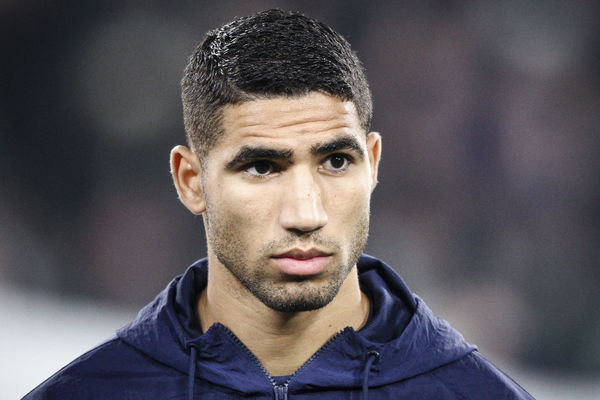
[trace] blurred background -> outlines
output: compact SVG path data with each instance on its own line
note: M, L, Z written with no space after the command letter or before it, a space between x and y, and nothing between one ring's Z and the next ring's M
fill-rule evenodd
M375 115L373 129L382 132L384 147L379 186L374 194L371 233L367 251L389 262L437 314L445 318L539 399L597 399L600 392L600 69L599 2L591 0L553 1L251 1L73 1L1 0L0 11L0 267L0 397L18 399L56 370L124 325L176 275L205 253L203 224L180 205L169 177L168 154L171 147L185 142L178 85L187 57L206 31L239 16L272 7L301 11L334 27L350 41L366 67L374 97Z

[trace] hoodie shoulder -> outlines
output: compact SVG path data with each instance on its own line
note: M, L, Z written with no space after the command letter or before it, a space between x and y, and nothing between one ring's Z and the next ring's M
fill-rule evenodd
M365 348L378 351L380 357L370 379L373 385L383 390L389 384L389 396L400 392L408 398L454 399L469 400L473 399L508 400L534 399L526 391L479 353L476 346L471 344L445 320L435 316L422 299L414 294L395 271L385 263L370 256L362 256L358 264L362 287L370 296L373 307L371 319L359 334L366 343Z
M157 393L163 391L158 388L167 382L169 375L178 375L175 371L150 359L131 347L120 339L115 337L99 345L77 358L57 372L26 395L22 400L86 400L105 399L109 398L114 400L139 398L140 393ZM151 389L155 386L157 391Z
M464 357L446 366L433 371L433 376L456 394L457 398L466 399L479 399L484 398L492 400L498 399L507 400L534 400L534 398L524 389L501 370L475 350Z

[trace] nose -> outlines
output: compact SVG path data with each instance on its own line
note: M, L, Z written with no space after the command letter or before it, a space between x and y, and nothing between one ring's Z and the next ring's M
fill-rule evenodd
M309 171L300 171L290 176L288 181L282 189L282 206L279 218L281 226L287 230L302 233L312 232L321 228L327 224L328 218L322 200L320 187L313 174Z

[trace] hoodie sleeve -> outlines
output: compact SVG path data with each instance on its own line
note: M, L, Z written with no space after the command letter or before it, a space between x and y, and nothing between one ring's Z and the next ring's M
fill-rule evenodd
M22 400L142 400L174 398L181 393L183 398L185 377L180 373L157 362L148 358L118 339L114 338L82 355L56 373L25 396Z

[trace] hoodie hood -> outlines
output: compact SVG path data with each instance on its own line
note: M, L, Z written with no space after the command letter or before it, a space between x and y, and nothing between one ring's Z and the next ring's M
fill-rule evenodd
M349 327L336 335L306 362L288 381L289 392L318 390L324 388L359 388L369 355L377 354L377 359L371 369L369 385L375 387L389 384L413 377L455 361L475 350L474 346L465 342L462 336L445 321L434 316L422 300L412 294L399 276L386 264L372 257L364 255L357 261L361 288L371 300L371 312L367 323L359 332ZM273 391L274 382L257 360L230 330L217 322L202 335L195 313L197 297L207 284L207 260L203 259L195 263L182 275L176 278L148 305L141 310L135 320L117 332L119 338L147 356L184 374L188 374L190 360L194 351L196 377L213 384L251 395Z

